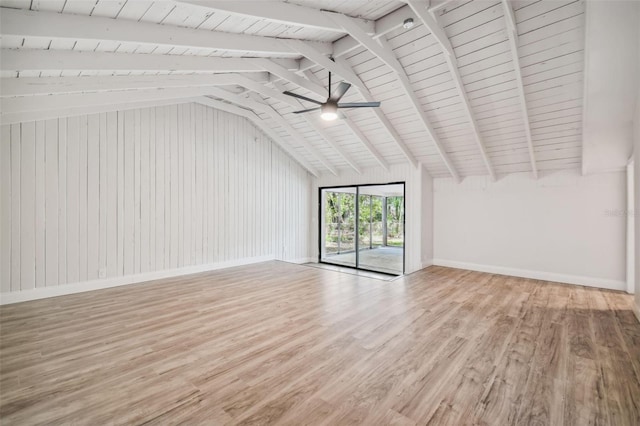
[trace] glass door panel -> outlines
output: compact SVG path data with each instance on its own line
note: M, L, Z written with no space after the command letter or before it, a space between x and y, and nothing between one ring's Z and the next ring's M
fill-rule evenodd
M359 256L359 267L365 269L376 270L378 266L375 255L383 243L382 224L382 219L383 197L370 194L359 195Z
M399 275L404 272L404 184L391 184L389 185L371 185L359 187L359 197L360 201L359 220L360 240L358 262L358 268Z
M386 216L387 220L386 233L386 245L393 247L404 247L404 197L396 196L388 197L386 201L387 212Z
M354 186L349 188L334 188L321 191L323 214L321 220L321 261L352 267L356 267L356 205L355 201L357 190Z

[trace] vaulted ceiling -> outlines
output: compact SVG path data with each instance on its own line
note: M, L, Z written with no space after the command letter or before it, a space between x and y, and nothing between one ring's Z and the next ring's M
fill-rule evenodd
M224 109L250 118L314 174L338 173L403 163L422 164L433 177L487 175L495 178L516 172L529 172L536 177L542 171L580 167L582 159L582 132L585 1L487 0L404 1L370 0L224 1L68 0L2 0L1 4L2 58L2 124L68 115L193 101ZM327 96L328 70L334 72L334 83L343 79L353 85L344 102L382 101L381 108L345 110L346 118L328 123L314 114L296 115L291 111L312 106L281 94L286 89L321 101ZM410 17L415 25L407 30L401 24Z

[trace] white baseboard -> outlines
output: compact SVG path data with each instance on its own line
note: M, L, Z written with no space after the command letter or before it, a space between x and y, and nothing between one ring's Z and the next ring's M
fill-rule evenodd
M157 271L147 273L118 277L94 280L70 284L59 285L61 286L39 288L17 292L5 293L0 293L0 305L10 304L46 298L66 295L120 286L198 273L268 261L276 259L273 255L257 257L246 258L223 262L185 267L176 269Z
M311 257L304 257L306 258L289 259L283 260L286 262L298 264L311 263L315 263L317 262L317 258Z
M527 270L521 269L471 263L440 259L433 259L433 265L491 273L496 274L543 280L547 281L571 284L614 290L626 291L626 282L623 280L615 280L573 275Z
M433 265L434 260L433 259L430 259L426 260L422 260L421 265L421 269L423 269Z

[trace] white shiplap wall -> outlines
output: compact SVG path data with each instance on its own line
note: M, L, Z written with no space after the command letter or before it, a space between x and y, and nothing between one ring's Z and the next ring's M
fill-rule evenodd
M237 260L270 257L289 260L307 258L308 236L310 176L304 169L244 118L196 104L170 106L97 114L2 126L0 143L1 203L1 291L5 294L76 283L205 265L229 263Z

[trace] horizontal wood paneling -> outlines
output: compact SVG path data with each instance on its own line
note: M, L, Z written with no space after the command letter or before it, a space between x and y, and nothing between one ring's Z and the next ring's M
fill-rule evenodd
M2 293L108 278L271 255L281 259L306 259L308 247L310 177L302 167L244 118L196 104L172 106L108 113L2 126L0 146L2 171L1 262Z

